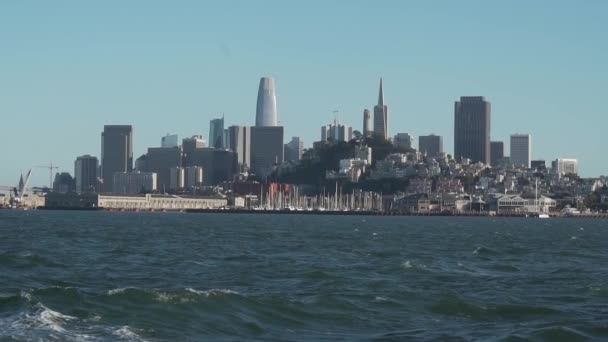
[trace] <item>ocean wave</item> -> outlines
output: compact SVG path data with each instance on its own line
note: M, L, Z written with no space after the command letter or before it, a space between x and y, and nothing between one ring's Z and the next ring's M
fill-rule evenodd
M448 295L441 298L430 307L432 313L450 316L457 316L469 318L477 320L491 320L499 318L519 318L529 316L534 316L545 317L549 315L559 313L559 311L549 307L513 304L480 303L476 301L466 300L456 295Z
M187 288L186 291L194 293L199 295L203 295L206 297L218 296L229 295L239 295L239 293L235 291L227 289L220 289L200 290L196 290L192 288Z
M113 295L120 294L132 288L128 288L126 287L124 288L119 288L111 289L107 291L107 295L111 296Z
M122 340L138 342L142 342L147 341L147 340L143 338L133 331L133 329L128 326L124 326L120 328L113 331L112 334Z
M400 264L400 268L407 271L425 271L427 270L427 266L421 263L414 263L409 260L407 260Z
M473 252L473 254L478 255L495 255L499 254L497 251L487 247L483 246L478 246Z
M88 341L97 340L92 336L71 330L66 326L74 321L79 320L75 317L67 315L49 308L38 302L34 307L34 311L30 313L24 312L12 317L7 318L0 320L0 335L6 336L10 336L17 339L22 338L29 339L33 336L40 336L42 341L45 336L53 336L56 340L71 341Z
M116 297L121 297L124 299L140 301L153 301L165 303L186 303L195 302L203 298L219 298L231 295L239 295L239 293L235 291L227 289L220 289L198 290L191 288L172 290L167 290L151 288L152 289L142 288L126 287L113 289L107 291L107 297L111 298Z
M585 333L570 327L562 326L551 326L534 331L531 335L545 341L583 341L592 340L593 338Z
M0 265L17 266L26 268L37 267L37 266L54 267L63 266L49 258L31 252L25 251L26 252L14 253L7 252L0 254Z
M87 319L87 314L83 312L83 318L67 314L56 309L56 305L47 304L48 301L60 303L62 307L70 307L69 302L73 300L80 302L87 299L78 289L72 288L50 287L41 289L21 290L19 294L3 297L7 300L18 304L19 308L3 308L15 313L10 316L0 316L0 337L7 336L17 340L34 340L81 341L106 341L111 336L110 340L145 341L145 339L138 335L135 330L127 326L103 325L102 315L97 314ZM114 291L115 294L128 291L124 289L120 291ZM108 298L107 294L101 296Z

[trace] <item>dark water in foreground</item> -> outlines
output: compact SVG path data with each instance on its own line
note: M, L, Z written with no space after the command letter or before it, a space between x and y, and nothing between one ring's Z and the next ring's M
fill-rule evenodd
M608 338L608 221L596 220L427 217L339 217L323 216L139 213L9 211L0 211L0 340L182 341L193 340L438 340L571 341Z

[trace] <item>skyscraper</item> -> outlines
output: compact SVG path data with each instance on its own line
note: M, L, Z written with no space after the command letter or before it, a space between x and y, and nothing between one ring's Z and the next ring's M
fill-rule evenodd
M284 159L287 161L296 161L301 159L303 151L303 141L298 137L292 137L291 141L284 146Z
M480 96L469 97L464 95L460 100L455 102L454 133L454 158L468 158L475 162L482 162L486 164L490 163L490 130L491 110L490 103L486 101L484 97Z
M490 147L491 155L491 163L490 161L491 166L495 167L499 166L504 157L504 143L501 141L491 141Z
M204 139L200 135L196 135L189 138L184 138L182 141L182 165L186 167L191 165L191 156L194 151L202 148L206 147L206 143Z
M239 171L243 171L250 166L250 158L251 150L250 152L251 138L251 128L244 126L238 126L234 125L227 128L227 145L225 147L237 153L237 160Z
M352 126L343 125L339 124L336 119L334 122L335 123L322 126L321 131L321 141L342 142L347 142L352 140Z
M384 105L383 82L381 78L380 81L378 103L374 108L374 135L379 138L386 140L388 139L388 106Z
M251 170L257 175L261 177L267 177L272 171L273 165L282 163L284 159L284 148L283 144L284 138L284 131L282 126L277 126L275 127L251 127Z
M393 145L398 148L401 149L408 150L412 149L413 137L407 133L398 133L394 136L393 141Z
M133 139L133 135L132 126L128 125L106 125L101 135L102 141L101 161L102 165L101 172L101 177L103 180L103 192L113 192L113 174L119 172L123 173L132 171L133 165L133 149L132 145Z
M273 126L277 126L278 117L277 110L277 104L275 87L275 83L274 79L267 77L262 77L259 84L256 113L256 127Z
M171 181L170 174L170 169L176 167L182 167L182 151L180 147L161 148L155 147L153 148L148 148L147 159L146 172L152 172L157 174L157 189L161 192L166 192L171 189L170 182Z
M77 193L95 192L97 184L97 177L98 161L97 157L92 156L88 155L78 156L75 161L74 168L74 174L76 190Z
M363 113L363 136L366 137L371 136L373 131L371 119L371 114L369 110L365 109Z
M231 181L236 171L237 161L236 153L232 151L224 149L208 148L196 149L192 154L191 159L191 165L202 167L203 183L205 185L214 185L226 181Z
M161 138L161 147L175 147L179 146L178 141L178 135L176 134L167 134L167 135Z
M256 112L256 126L250 128L251 135L250 142L251 146L250 161L251 164L250 169L259 176L264 177L268 176L271 172L274 164L283 162L284 154L284 145L283 143L284 131L282 126L277 126L278 119L276 94L274 79L267 77L262 77L259 84Z
M425 153L427 156L434 157L443 152L443 142L442 137L432 134L427 136L419 136L419 140L418 149L421 153Z
M217 118L210 120L209 139L209 146L216 148L223 148L224 121L224 117L220 118Z
M528 134L512 134L511 137L511 162L514 166L521 167L530 168L530 161L532 154L532 137Z

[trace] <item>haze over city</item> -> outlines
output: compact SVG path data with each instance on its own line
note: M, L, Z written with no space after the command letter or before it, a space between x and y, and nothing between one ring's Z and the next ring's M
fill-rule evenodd
M379 77L384 79L385 102L390 106L390 135L405 131L416 137L433 133L443 136L445 152L453 153L454 103L462 96L484 96L492 105L492 140L507 141L512 133L527 133L533 135L533 159L578 158L582 176L596 176L608 173L602 142L607 121L603 95L608 86L607 48L604 42L606 3L601 1L532 3L517 1L489 6L480 1L430 3L352 1L291 3L264 1L265 11L250 15L261 3L244 1L216 3L187 1L175 4L138 1L97 4L67 1L52 3L3 2L0 6L0 110L3 131L1 185L14 185L20 174L34 165L57 164L61 171L73 172L75 156L86 154L100 155L100 134L105 124L132 124L134 131L134 156L142 155L148 147L159 146L162 135L175 132L181 139L198 133L207 138L210 119L224 115L227 125L254 125L259 77L272 76L276 81L278 120L285 129L285 143L295 134L303 138L306 148L319 139L319 129L335 119L361 131L363 109L376 105ZM48 170L36 169L31 184L38 186L48 184Z

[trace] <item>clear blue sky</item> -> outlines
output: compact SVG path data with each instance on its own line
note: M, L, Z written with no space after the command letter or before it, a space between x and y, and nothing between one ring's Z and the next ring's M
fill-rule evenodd
M133 124L135 157L144 153L147 147L159 145L162 134L177 133L181 137L208 133L209 119L224 113L228 124L253 125L258 82L262 75L276 78L280 122L286 127L286 141L293 135L300 135L308 146L320 137L320 126L333 120L333 110L339 110L339 120L361 130L363 108L372 108L376 101L379 76L385 79L385 99L390 108L389 133L407 132L416 136L432 133L443 135L445 151L453 152L453 102L463 95L484 95L492 104L492 140L506 140L513 133L532 133L534 158L577 157L584 176L608 174L606 152L608 69L608 1L400 1L150 1L50 1L0 0L0 116L1 120L0 185L12 185L30 166L52 162L73 174L74 157L84 154L100 155L100 133L104 124ZM48 170L35 169L34 186L48 183Z

